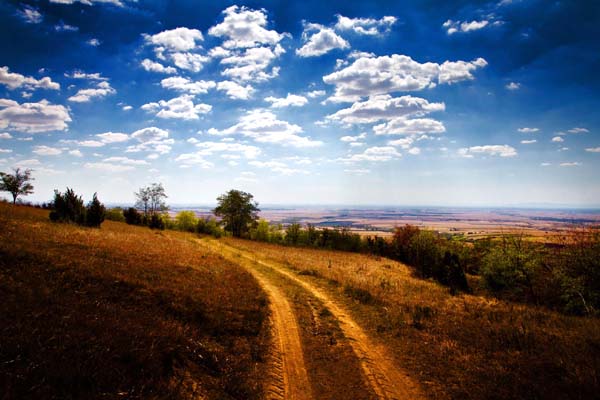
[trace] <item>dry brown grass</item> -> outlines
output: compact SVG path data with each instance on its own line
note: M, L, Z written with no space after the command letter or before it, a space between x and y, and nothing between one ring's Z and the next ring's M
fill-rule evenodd
M600 391L600 321L596 318L569 317L532 306L518 305L474 295L451 296L445 287L413 277L410 269L404 265L387 259L364 255L331 251L285 247L263 243L232 239L225 239L231 245L254 252L286 265L315 282L329 288L334 295L354 300L353 311L358 320L376 337L388 344L400 364L418 378L433 398L488 399L512 399L516 398L547 399L575 399L594 398Z
M267 314L266 299L252 277L239 267L214 254L198 249L191 235L177 232L154 232L148 229L106 221L101 230L49 223L47 211L0 204L0 378L1 398L198 398L261 398L262 358L267 340L264 321Z

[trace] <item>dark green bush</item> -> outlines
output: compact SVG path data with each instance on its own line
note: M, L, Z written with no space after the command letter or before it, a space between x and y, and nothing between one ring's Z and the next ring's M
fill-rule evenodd
M86 211L83 200L81 196L77 196L73 190L68 187L64 195L57 190L54 191L53 209L50 214L50 219L55 222L69 222L83 225L85 222L85 217Z
M105 218L106 211L105 206L98 200L96 192L94 193L92 201L88 205L86 210L86 214L85 221L86 225L92 227L100 227Z
M131 207L124 211L123 210L123 215L127 224L134 225L142 225L143 220L142 217L141 213L138 212L135 208Z
M124 216L124 210L119 207L115 207L117 208L113 208L106 210L105 217L106 220L109 220L119 222L126 222L126 220Z

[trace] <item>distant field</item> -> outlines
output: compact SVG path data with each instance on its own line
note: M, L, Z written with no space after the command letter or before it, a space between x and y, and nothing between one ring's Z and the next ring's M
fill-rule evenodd
M314 225L323 228L328 227L347 228L363 235L389 236L395 227L408 224L431 230L458 236L471 240L511 233L520 233L536 241L557 242L574 227L600 227L600 210L554 210L532 209L482 209L460 208L348 208L344 209L319 207L277 208L264 207L259 215L272 223L288 224L295 222ZM212 215L209 208L197 208L189 207L199 215L207 217ZM179 209L173 209L172 214L176 213Z

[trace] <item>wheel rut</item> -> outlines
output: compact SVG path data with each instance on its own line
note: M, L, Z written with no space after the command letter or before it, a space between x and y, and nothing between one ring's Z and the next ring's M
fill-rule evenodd
M239 263L243 259L248 269L260 280L262 275L250 264L255 263L268 268L297 284L306 290L323 304L338 321L341 329L358 359L367 383L378 398L383 400L420 399L425 398L417 383L410 378L407 373L396 367L392 358L384 346L372 340L369 336L353 319L345 306L332 298L323 290L311 283L301 278L286 267L276 262L260 258L257 254L224 244L215 240L211 240L210 247L217 246L226 257ZM273 297L280 297L277 301L283 301L287 302L277 287L269 288L272 284L265 282L264 287L272 292ZM297 331L298 327L290 329L296 332L296 336L300 341ZM282 328L289 330L291 325L285 324ZM274 319L287 317L274 315ZM292 379L290 375L285 374L288 381ZM290 317L294 317L293 313L290 308ZM310 387L307 380L306 388ZM295 397L285 397L290 399Z

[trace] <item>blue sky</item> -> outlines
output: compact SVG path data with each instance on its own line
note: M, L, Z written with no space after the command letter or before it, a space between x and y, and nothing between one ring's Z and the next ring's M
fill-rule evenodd
M366 1L240 2L93 0L2 1L0 11L0 171L17 166L34 169L36 191L28 200L49 201L53 190L71 187L88 199L94 191L106 202L133 202L133 191L152 182L163 182L171 204L210 203L225 190L236 188L251 192L259 202L274 204L426 205L503 206L531 204L600 206L600 195L600 3L593 1Z

